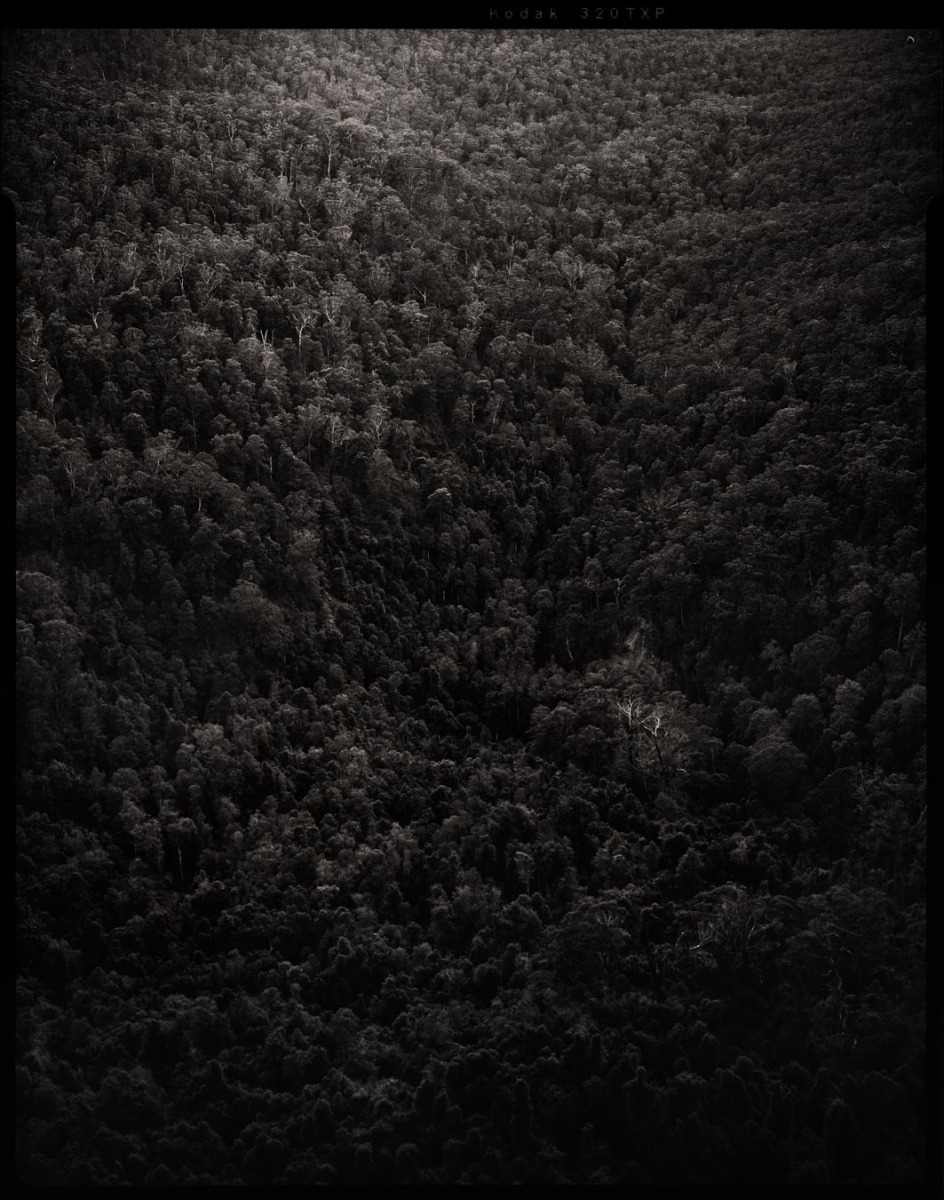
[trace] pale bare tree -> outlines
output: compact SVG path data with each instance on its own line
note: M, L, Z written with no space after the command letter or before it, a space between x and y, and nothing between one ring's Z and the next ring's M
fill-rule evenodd
M385 433L389 423L390 415L389 409L385 404L376 403L371 405L366 414L364 428L376 446L380 447L383 441Z

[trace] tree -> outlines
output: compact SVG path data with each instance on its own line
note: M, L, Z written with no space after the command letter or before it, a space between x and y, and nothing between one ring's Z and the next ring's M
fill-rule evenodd
M597 989L604 998L614 994L622 977L624 963L632 938L630 931L631 916L613 894L598 900L587 899L580 902L549 932L547 939L551 960L564 983Z
M632 760L646 773L658 773L663 782L669 782L678 772L685 773L687 769L680 764L688 760L688 736L681 724L677 710L672 703L657 702L653 704L646 701L638 694L631 694L617 702L616 707L629 736L628 750Z
M806 755L778 731L762 737L752 748L746 764L752 786L759 797L779 803L792 798L802 785L806 774Z

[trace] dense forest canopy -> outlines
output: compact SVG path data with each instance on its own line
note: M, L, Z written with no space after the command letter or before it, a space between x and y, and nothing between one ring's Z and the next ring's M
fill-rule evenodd
M3 187L17 214L17 1171L28 1184L918 1183L925 1165L925 208L940 188L940 38L926 31L45 30L15 30L3 44Z

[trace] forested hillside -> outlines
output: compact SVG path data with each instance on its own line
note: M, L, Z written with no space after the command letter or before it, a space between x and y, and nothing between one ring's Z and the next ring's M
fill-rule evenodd
M17 709L17 1173L27 1184L920 1184L925 1166L925 207L940 188L940 41L928 31L17 31L3 45L3 191L16 208Z

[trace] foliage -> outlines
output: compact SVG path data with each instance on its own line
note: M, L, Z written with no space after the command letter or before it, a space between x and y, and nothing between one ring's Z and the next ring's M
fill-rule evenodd
M17 1170L28 1185L543 1184L916 1184L924 1178L925 623L923 222L939 173L936 41L893 31L714 31L80 30L21 30L4 35L3 185L17 217Z

